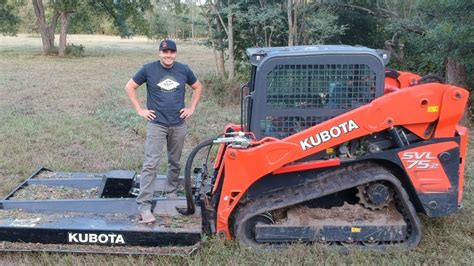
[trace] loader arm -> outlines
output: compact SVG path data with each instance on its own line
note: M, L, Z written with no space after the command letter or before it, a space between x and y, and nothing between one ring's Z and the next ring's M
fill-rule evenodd
M454 137L457 124L463 114L469 93L460 87L431 83L414 86L390 93L374 100L369 104L345 113L281 140L273 140L243 149L228 147L225 152L222 167L224 167L224 175L222 189L218 206L216 228L218 233L223 233L230 240L229 218L242 197L252 184L261 178L310 155L352 140L396 126L414 126L418 128L428 128L431 124L436 123L435 138ZM327 164L315 162L312 167L314 168L327 166ZM339 159L332 159L330 166L339 164ZM421 138L426 139L420 132L413 132Z

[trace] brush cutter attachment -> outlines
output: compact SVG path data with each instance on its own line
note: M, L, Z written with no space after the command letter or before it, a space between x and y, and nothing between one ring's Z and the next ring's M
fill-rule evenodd
M153 213L157 220L151 225L139 224L137 206L135 200L133 184L137 174L133 171L113 171L102 173L74 173L54 172L44 168L40 168L0 202L0 241L4 241L1 249L15 251L24 250L58 251L116 254L164 254L180 252L189 252L195 249L201 239L201 217L197 214L189 216L181 216L174 207L185 204L186 200L181 197L164 197L167 191L157 191L161 196L153 198ZM158 176L158 186L166 181L165 176Z

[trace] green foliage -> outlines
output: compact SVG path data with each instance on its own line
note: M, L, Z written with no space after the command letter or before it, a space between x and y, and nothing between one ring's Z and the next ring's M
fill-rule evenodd
M420 0L415 2L414 10L401 19L391 19L387 27L393 32L398 31L403 32L401 39L404 46L404 50L406 65L402 67L421 73L436 73L443 77L445 73L445 65L448 57L457 60L466 66L469 87L474 87L473 69L474 67L474 26L472 22L474 19L474 3L470 1L440 0L432 1L424 0Z
M148 37L152 39L158 39L156 40L164 39L168 36L169 26L170 28L169 21L164 16L156 14L150 21L150 27Z
M102 13L95 12L91 5L82 4L78 6L76 11L70 19L68 32L72 34L79 33L88 33L86 34L100 33L104 34L105 32L103 28L105 23L104 22L108 19L106 15Z
M303 19L300 26L300 32L301 36L302 44L324 44L328 40L337 36L344 34L345 30L347 29L347 25L340 25L337 23L338 17L331 9L324 8L320 8L316 5L311 8L307 8L303 14Z
M72 43L66 45L65 52L66 55L72 57L82 57L84 56L85 48L82 44L78 45Z
M421 26L425 30L424 43L426 48L434 48L442 54L453 57L460 60L464 60L467 54L473 56L474 40L474 27L473 23L474 19L474 2L470 1L448 1L444 0L430 1L422 0L418 7L420 20L422 21Z
M360 11L342 9L338 11L338 20L337 24L346 26L344 34L331 38L327 43L337 43L351 45L361 45L373 48L383 48L385 40L392 38L385 28L386 19L374 16L369 16L365 13Z
M209 75L204 76L201 80L205 89L205 93L204 98L211 98L215 100L218 104L222 106L231 105L236 105L240 104L240 90L239 84L244 82L239 82L239 80L228 80L227 78L211 74L207 74Z
M23 33L36 33L36 18L33 10L33 6L25 3L24 5L20 5L18 8L18 17L20 18L20 22L18 26L18 32Z
M234 15L233 19L234 41L234 55L236 60L237 68L242 61L246 61L245 49L251 47L278 46L286 46L288 43L288 28L287 5L287 0L261 1L235 0L233 1L217 1L215 5L209 2L202 8L207 12L203 13L211 24L212 34L209 34L207 44L210 45L213 41L216 49L223 49L227 48L228 37L223 29L220 33L217 29L217 23L225 24L221 28L227 27L230 11ZM326 43L330 39L343 34L346 28L345 25L338 24L338 16L333 9L317 1L301 1L298 5L296 16L298 17L297 22L299 44L301 45ZM224 47L218 47L219 39L223 39Z
M45 50L44 53L46 56L57 56L58 54L58 50L59 50L57 46L55 46L48 50Z
M0 0L0 33L2 33L8 35L16 35L18 31L20 20L19 16L17 14L19 5L17 5L22 3L22 1L16 1L16 4L13 3L13 1L5 0Z
M73 0L52 0L48 1L49 6L54 9L57 10L65 12L74 12L79 4L79 1Z
M254 5L246 6L243 2L239 7L235 24L236 35L235 33L236 52L237 58L241 60L245 58L245 49L249 47L270 46L283 46L287 40L287 33L285 11L281 9L278 5Z
M201 11L197 5L192 1L160 0L162 1L155 1L152 8L147 15L147 22L149 25L149 31L147 36L152 39L159 40L167 38L182 39L195 38L204 36L206 32L206 28L204 18L201 14Z
M121 37L126 38L130 37L136 34L147 34L148 30L148 25L144 17L146 11L150 9L151 5L149 0L138 1L118 0L100 0L98 1L88 0L87 3L93 11L93 14L104 15L111 19L111 20L118 31Z

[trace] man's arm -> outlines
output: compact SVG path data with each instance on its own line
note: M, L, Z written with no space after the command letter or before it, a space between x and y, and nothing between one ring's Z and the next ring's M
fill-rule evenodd
M179 116L183 119L186 119L192 115L194 113L200 98L202 91L202 85L200 81L198 80L193 84L191 86L193 90L193 93L191 101L191 106L188 108L184 108L180 110L181 115Z
M125 87L125 90L134 108L139 115L143 117L149 121L154 120L155 116L154 110L143 109L141 106L137 96L137 92L136 92L139 86L133 79L130 79L127 83Z

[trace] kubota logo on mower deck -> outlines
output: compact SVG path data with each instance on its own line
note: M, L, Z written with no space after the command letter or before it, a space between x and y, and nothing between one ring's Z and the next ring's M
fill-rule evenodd
M310 148L316 147L322 143L329 141L333 138L337 138L343 134L346 134L360 127L352 120L349 120L340 124L329 129L318 133L314 136L311 136L305 139L300 141L301 148L304 151Z
M83 233L74 233L68 232L68 242L71 243L91 243L112 244L125 244L124 237L120 234L105 234Z

